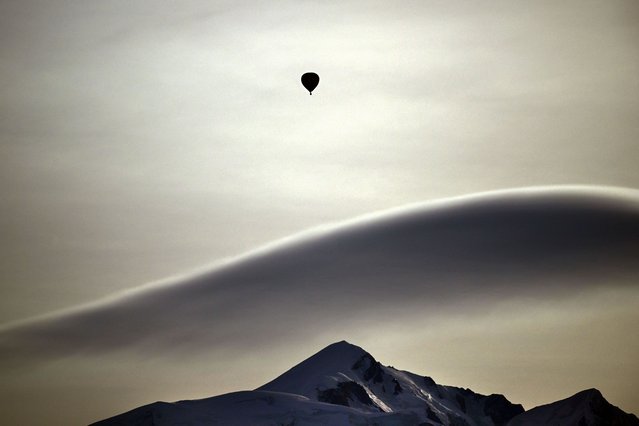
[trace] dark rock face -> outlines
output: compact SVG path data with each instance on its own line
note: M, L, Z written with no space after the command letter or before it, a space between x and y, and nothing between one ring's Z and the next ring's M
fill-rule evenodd
M430 421L431 420L437 424L442 424L442 421L438 415L429 407L427 407L426 412L427 417Z
M350 368L353 370L358 370L362 368L366 368L363 373L365 381L371 381L371 379L373 383L383 383L384 374L381 363L377 362L370 354L365 354Z
M318 401L345 406L351 406L348 401L357 401L365 405L375 406L373 402L368 395L362 386L355 382L351 381L347 382L342 382L337 385L337 388L332 388L324 390L318 391Z
M429 376L425 376L423 377L424 385L425 385L430 388L431 387L436 387L437 385L435 381L430 377Z
M491 418L495 424L495 426L505 426L510 419L524 412L523 406L519 404L513 404L502 395L498 394L493 394L485 398L484 413Z
M609 403L598 390L593 389L589 406L594 418L592 426L639 426L639 420L635 415L626 413L617 407Z
M465 413L466 413L466 403L465 399L462 395L458 394L455 398L461 410Z
M438 398L441 398L442 396L439 385L430 377L428 376L424 376L423 379L423 383L426 389Z
M393 394L396 395L403 392L403 389L400 384L397 380L393 378L392 382L394 383L394 390Z

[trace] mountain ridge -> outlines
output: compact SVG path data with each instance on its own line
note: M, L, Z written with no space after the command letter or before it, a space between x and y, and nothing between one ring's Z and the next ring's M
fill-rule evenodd
M570 397L547 404L535 407L518 416L511 421L508 426L534 426L540 424L547 424L551 420L560 424L571 424L589 426L622 426L639 425L639 419L633 414L627 413L607 401L599 390L595 388L591 388L579 392Z
M609 404L597 389L587 389L568 398L525 411L521 404L513 404L502 394L482 395L469 389L437 384L432 378L382 365L370 354L360 347L343 340L326 347L255 390L235 392L205 399L168 403L159 401L93 424L99 426L161 426L184 422L195 425L307 425L416 426L557 426L638 426L638 418Z

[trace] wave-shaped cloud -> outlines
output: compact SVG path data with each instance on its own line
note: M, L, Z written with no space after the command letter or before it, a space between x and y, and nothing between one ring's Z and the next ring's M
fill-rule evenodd
M468 309L513 298L525 297L534 300L565 296L602 286L634 286L639 280L639 191L595 188L540 189L497 192L422 204L366 217L296 237L239 258L199 275L137 290L100 302L0 330L0 347L7 358L21 360L120 350L156 351L165 349L195 351L208 347L252 347L297 335L342 327L364 318L397 317L409 312L426 316L452 309Z

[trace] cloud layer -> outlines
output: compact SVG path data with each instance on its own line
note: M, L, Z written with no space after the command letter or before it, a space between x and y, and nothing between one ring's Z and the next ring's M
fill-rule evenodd
M191 352L218 346L253 348L310 333L346 326L367 317L376 322L418 313L427 316L445 312L469 310L515 298L537 300L571 297L589 289L636 286L639 269L636 260L639 250L639 197L635 191L613 192L578 190L535 190L490 194L410 207L322 230L252 253L197 276L146 288L105 301L3 330L0 336L4 355L47 357L130 349L153 352L165 350Z
M259 386L327 344L345 338L363 345L385 363L432 376L442 383L466 386L483 393L504 392L511 400L532 407L595 385L625 410L636 411L639 406L630 377L638 373L639 342L636 335L639 271L639 191L610 188L572 187L504 191L414 205L316 229L261 248L201 273L147 286L65 311L0 328L0 369L3 375L0 396L7 403L0 411L0 417L23 424L27 410L34 424L55 419L61 424L94 421L158 399L171 400L200 397Z

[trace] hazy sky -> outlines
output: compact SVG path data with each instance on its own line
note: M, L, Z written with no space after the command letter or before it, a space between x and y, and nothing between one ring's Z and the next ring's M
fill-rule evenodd
M452 1L230 1L0 0L0 323L29 318L205 266L306 228L412 202L489 190L536 185L585 184L639 188L639 5L636 1L494 2ZM322 80L311 98L298 81L305 71L317 72ZM210 391L244 386L230 381Z

